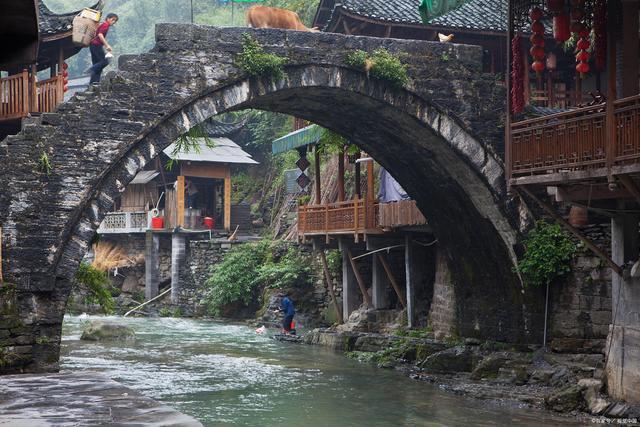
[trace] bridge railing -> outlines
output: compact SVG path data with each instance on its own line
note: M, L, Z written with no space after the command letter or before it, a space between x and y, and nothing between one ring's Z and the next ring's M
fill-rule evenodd
M145 211L135 211L131 212L111 212L107 214L98 229L98 233L104 234L115 233L141 233L146 231L149 227L149 213Z
M584 171L631 163L640 163L640 95L614 101L611 116L607 118L607 104L600 104L514 123L511 127L510 143L511 159L511 175L508 179L534 175L541 175L567 171Z

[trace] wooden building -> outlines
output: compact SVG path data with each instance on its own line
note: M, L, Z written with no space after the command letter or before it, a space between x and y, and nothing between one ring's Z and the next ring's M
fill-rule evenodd
M396 0L380 1L358 0L321 0L312 24L327 32L380 37L438 41L438 33L445 35L453 34L453 43L480 45L484 50L484 70L488 72L503 73L506 69L506 32L507 0L500 0L493 2L482 0L470 0L444 3L430 13L423 13L419 10L420 0ZM452 3L454 7L446 7Z
M131 183L126 187L115 203L113 211L108 213L97 231L102 234L115 234L144 233L148 231L162 232L177 229L187 232L207 230L211 228L229 230L232 225L231 181L231 166L240 164L249 165L258 163L227 136L235 132L244 124L229 124L210 122L208 126L208 137L192 139L188 150L178 150L177 142L166 148L161 155L144 170L138 173ZM154 228L152 217L162 218L162 224L157 220ZM171 168L166 168L169 161L173 162Z
M393 178L375 164L374 160L365 153L321 155L319 141L324 130L314 125L298 130L275 141L272 146L274 155L294 148L304 157L313 150L313 193L308 203L298 205L297 236L301 243L311 245L325 268L325 278L339 319L345 323L352 312L362 306L373 309L373 316L385 317L406 310L409 327L425 325L428 317L432 315L431 304L438 269L447 269L446 262L437 263L435 240L426 219ZM333 156L337 157L336 200L322 200L322 161ZM328 270L325 250L340 249L342 256L342 302L336 297ZM382 188L387 188L387 182L399 190L393 194L383 194ZM436 330L443 336L449 335L450 330ZM378 168L379 176L375 172Z
M67 76L65 60L79 52L82 48L72 43L72 21L79 11L62 14L52 13L41 0L28 2L11 2L6 14L3 5L3 28L9 28L14 34L9 33L10 40L16 41L15 49L0 59L0 110L0 139L7 135L19 131L22 119L30 115L53 111L64 100L65 82ZM39 79L38 72L49 70L49 78ZM103 3L98 1L92 8L101 9ZM33 23L37 23L37 36L33 30ZM30 9L35 6L36 14ZM19 28L13 23L21 23Z
M510 190L537 204L578 238L601 259L603 264L612 270L613 320L609 333L606 366L608 391L614 397L636 403L640 402L640 280L639 239L640 203L640 167L639 2L623 0L581 0L573 1L509 0L508 36L512 43L507 53L510 57L508 112L506 119L506 174ZM525 74L523 57L529 46L521 36L538 21L546 27L560 16L574 16L571 28L577 41L571 50L561 52L531 36L531 40L538 48L537 80L543 84L550 78L549 74L561 73L581 85L595 91L600 90L603 96L585 97L582 105L559 103L554 111L527 108ZM554 201L611 218L611 249L598 247L558 214ZM563 100L566 96L558 85L552 84L545 87L549 97ZM563 57L552 70L545 62L552 52ZM547 30L536 24L538 32ZM556 31L555 37L566 38Z

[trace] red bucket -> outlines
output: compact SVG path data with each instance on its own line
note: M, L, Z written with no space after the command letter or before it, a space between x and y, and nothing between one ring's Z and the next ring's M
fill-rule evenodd
M204 217L203 220L204 226L209 229L213 229L215 224L214 218L208 217Z
M153 229L163 229L164 227L164 218L162 217L152 217L151 224Z

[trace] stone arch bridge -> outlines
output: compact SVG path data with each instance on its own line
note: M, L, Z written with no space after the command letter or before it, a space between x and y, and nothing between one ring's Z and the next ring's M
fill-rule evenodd
M512 269L520 209L506 198L501 154L503 141L502 121L505 92L491 76L481 74L481 48L471 46L278 30L259 30L166 24L156 27L156 45L149 53L120 57L119 72L108 75L101 83L60 106L58 110L27 123L20 134L6 138L0 145L0 224L2 231L4 283L1 296L0 345L22 356L12 370L57 370L61 322L72 277L96 230L117 195L145 164L191 127L213 115L232 110L254 108L291 114L312 121L346 136L377 159L419 203L447 255L458 302L459 333L504 340L531 341L531 305ZM405 89L395 89L345 65L345 55L355 49L370 51L382 47L399 54L409 68L410 82ZM289 58L286 79L278 82L249 78L234 65L233 57L241 50L242 35L248 32L267 50ZM41 170L38 160L46 152L52 165L50 175Z

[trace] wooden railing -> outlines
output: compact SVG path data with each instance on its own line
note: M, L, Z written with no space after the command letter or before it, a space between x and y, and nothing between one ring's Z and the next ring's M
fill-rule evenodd
M98 233L102 234L115 233L138 233L145 232L149 227L149 214L145 211L135 211L131 212L111 212L107 214L98 229Z
M63 80L61 75L55 76L49 79L33 83L30 78L29 74L26 70L21 73L4 78L0 78L0 120L18 119L25 117L31 113L41 113L54 111L57 106L62 102L64 97Z
M386 228L393 228L405 226L410 226L423 225L427 224L427 220L419 210L414 200L406 200L402 201L387 203L379 203L379 226Z
M511 127L510 155L511 159L511 177L547 174L564 171L586 170L632 163L640 163L640 95L614 101L611 119L607 120L607 103L577 109L570 111L514 123ZM614 139L607 135L615 135Z
M532 89L530 93L530 100L531 104L542 107L553 108L567 108L576 107L593 99L588 93L582 93L572 90L565 90L556 88L549 90Z
M323 205L312 205L300 206L298 210L298 234L302 236L306 234L339 234L379 232L378 215L378 208L379 204L365 199L354 200Z
M21 73L4 78L0 78L0 119L12 119L24 117L29 114L29 75L26 70Z

